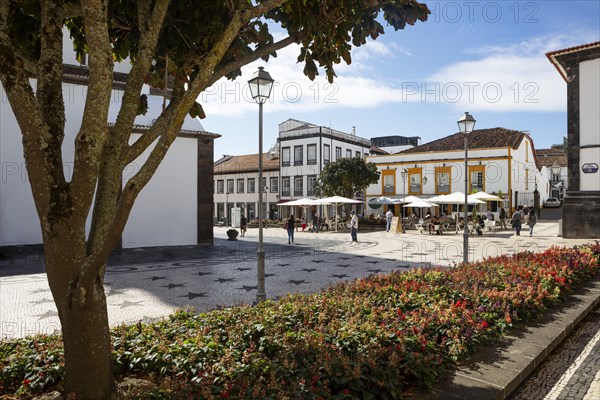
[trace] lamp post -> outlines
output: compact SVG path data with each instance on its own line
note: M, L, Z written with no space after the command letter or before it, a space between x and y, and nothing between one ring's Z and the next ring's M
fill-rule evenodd
M263 167L262 152L263 142L263 105L270 96L274 81L269 74L263 67L259 67L248 82L251 92L252 98L259 104L259 135L258 174L259 188L263 187L262 181ZM261 302L266 300L265 283L265 256L263 240L263 217L262 212L263 206L262 193L259 189L258 218L259 240L257 254L257 302Z
M403 184L402 187L403 203L401 207L402 211L401 215L402 221L401 223L402 227L402 233L405 233L404 217L405 213L404 205L405 201L405 188L406 180L408 173L405 167L401 173L401 176Z
M552 182L559 181L560 184L560 177L561 169L560 165L556 164L555 164L551 166L551 173L552 175L550 181ZM561 201L561 197L560 195L561 191L561 187L559 187L559 194L557 197L559 201ZM550 187L555 187L556 183ZM552 194L552 189L551 192Z
M265 195L265 207L264 205L265 211L265 216L268 221L270 218L268 198L268 186L264 186L263 189L263 191Z
M465 114L457 121L459 129L459 132L463 133L464 137L465 159L465 187L464 220L463 245L463 262L468 263L468 242L469 232L467 224L468 218L468 134L473 131L476 121L467 111Z
M226 191L226 198L225 209L226 223L226 227L229 227L229 209L228 205L229 205L228 201L229 193L230 192Z

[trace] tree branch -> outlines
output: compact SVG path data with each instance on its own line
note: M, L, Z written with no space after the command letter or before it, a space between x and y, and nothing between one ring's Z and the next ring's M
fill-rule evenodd
M86 38L90 62L89 67L89 82L81 127L75 141L75 156L72 183L73 196L79 200L78 219L87 219L97 181L99 166L101 159L102 150L108 136L107 122L109 105L112 92L112 81L113 61L111 44L108 32L108 22L107 18L108 0L82 0L82 6Z
M49 129L48 135L44 140L46 144L44 153L50 168L49 173L53 181L53 188L65 185L64 169L62 162L62 145L64 138L65 112L62 89L62 63L55 61L62 58L62 26L63 18L62 1L47 0L41 3L41 33L40 37L41 45L37 79L37 91L36 96L44 118ZM56 207L64 207L64 204L57 204Z
M102 245L106 236L116 208L121 184L121 175L124 167L128 164L126 155L124 153L128 148L128 142L137 113L141 89L144 83L144 79L150 68L161 29L168 6L170 0L157 0L152 11L150 18L139 22L141 36L141 40L136 58L128 75L127 81L115 127L109 138L101 159L98 187L96 195L91 228L87 247L90 254L95 252L95 248ZM142 8L149 7L147 3L142 2L137 6ZM140 11L140 20L149 10Z
M0 6L0 79L10 103L23 137L23 151L36 208L39 216L43 234L48 232L47 216L50 202L50 193L51 181L45 178L47 166L43 153L42 134L48 135L48 129L24 69L22 59L16 56L15 50L10 38L8 22L9 8L9 1L1 1Z
M296 38L289 36L279 41L263 47L259 48L251 53L239 59L218 67L215 71L207 86L211 86L222 77L227 75L245 65L285 47L296 42Z

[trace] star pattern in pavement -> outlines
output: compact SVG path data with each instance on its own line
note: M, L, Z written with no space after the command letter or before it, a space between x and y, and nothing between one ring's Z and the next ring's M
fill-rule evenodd
M131 301L125 300L120 304L116 304L122 309L134 306L141 306L144 301L143 300L137 301Z
M180 297L187 297L189 301L195 298L202 297L206 297L207 293L200 293L188 292L188 294Z
M58 312L53 310L49 310L43 314L37 315L38 319L38 321L40 320L49 318L53 317L58 316Z
M170 284L162 286L163 287L165 287L169 289L169 290L173 290L171 289L179 287L183 287L186 285L184 284L176 284L170 283Z
M307 282L304 280L290 280L287 282L295 285L299 285Z
M336 277L334 278L342 279L349 276L350 275L344 274L332 274L331 277Z
M167 277L155 276L150 277L152 278L148 278L151 279L153 281L159 280L168 279Z
M45 303L51 303L55 302L51 299L49 298L45 298L37 300L33 301L30 301L31 304L35 304L37 305Z

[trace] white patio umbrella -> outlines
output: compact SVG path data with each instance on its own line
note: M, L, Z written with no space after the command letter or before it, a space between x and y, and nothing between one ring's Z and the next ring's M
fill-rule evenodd
M410 207L423 208L438 207L438 205L422 199L418 199L418 200L406 204L402 207Z
M438 205L425 200L420 198L416 198L411 202L406 204L402 207L425 208L438 207ZM422 216L422 211L421 213L421 218Z
M276 205L279 206L288 206L293 207L298 206L303 208L304 215L305 213L306 215L306 210L308 207L320 205L324 204L316 201L318 200L307 198L302 198L294 200L285 202L281 202Z
M465 201L465 196L463 192L458 191L447 195L436 196L439 198L434 199L436 203L441 204L449 204L464 205ZM467 198L467 205L485 204L485 202L478 199L469 195ZM456 225L458 231L458 220L459 214L457 211L456 216Z
M329 197L315 200L321 204L331 204L335 206L336 214L336 220L335 229L337 233L338 210L338 206L342 204L360 204L363 202L356 200L347 198L339 196L333 196Z
M397 198L399 199L394 199L394 204L398 204L409 203L417 201L422 200L421 198L414 196L405 196L407 197Z
M299 199L293 200L285 202L281 202L276 205L281 206L306 206L319 205L323 203L317 203L315 199L305 198L301 198Z
M395 199L390 198L385 196L381 196L376 198L372 198L367 202L370 204L386 205L397 204Z
M439 204L455 204L462 205L465 201L465 196L463 192L458 191L447 195L437 196L438 198L434 199L430 199L427 201L433 201ZM480 204L484 204L484 201L482 201L469 195L467 200L467 204L470 205Z
M497 196L490 194L487 193L483 191L479 191L479 192L469 195L469 197L471 197L484 201L503 201L503 199Z

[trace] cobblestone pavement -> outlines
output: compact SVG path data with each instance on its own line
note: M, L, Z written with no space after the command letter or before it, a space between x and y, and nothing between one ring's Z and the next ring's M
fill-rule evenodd
M548 357L516 391L510 396L508 400L530 400L534 399L547 400L600 400L600 306L597 306L578 326L568 338L548 356Z
M253 303L256 297L256 267L257 231L251 228L245 238L235 241L226 241L226 228L215 228L215 246L187 246L179 248L147 249L130 249L114 256L106 270L106 287L109 321L112 326L122 323L161 318L182 307L191 306L200 311L231 305ZM296 232L296 244L288 245L285 229L264 229L266 257L266 290L268 299L296 292L310 293L343 280L350 280L374 274L432 265L451 266L462 261L462 235L452 233L439 236L409 232L405 235L385 232L359 232L358 243L351 243L349 233ZM17 258L0 260L0 337L21 337L37 333L50 333L61 328L43 269L43 257L25 255ZM471 236L469 259L475 259L527 250L538 251L553 245L575 245L587 241L557 238L558 223L542 222L536 225L534 237L523 236L517 237L508 231Z

